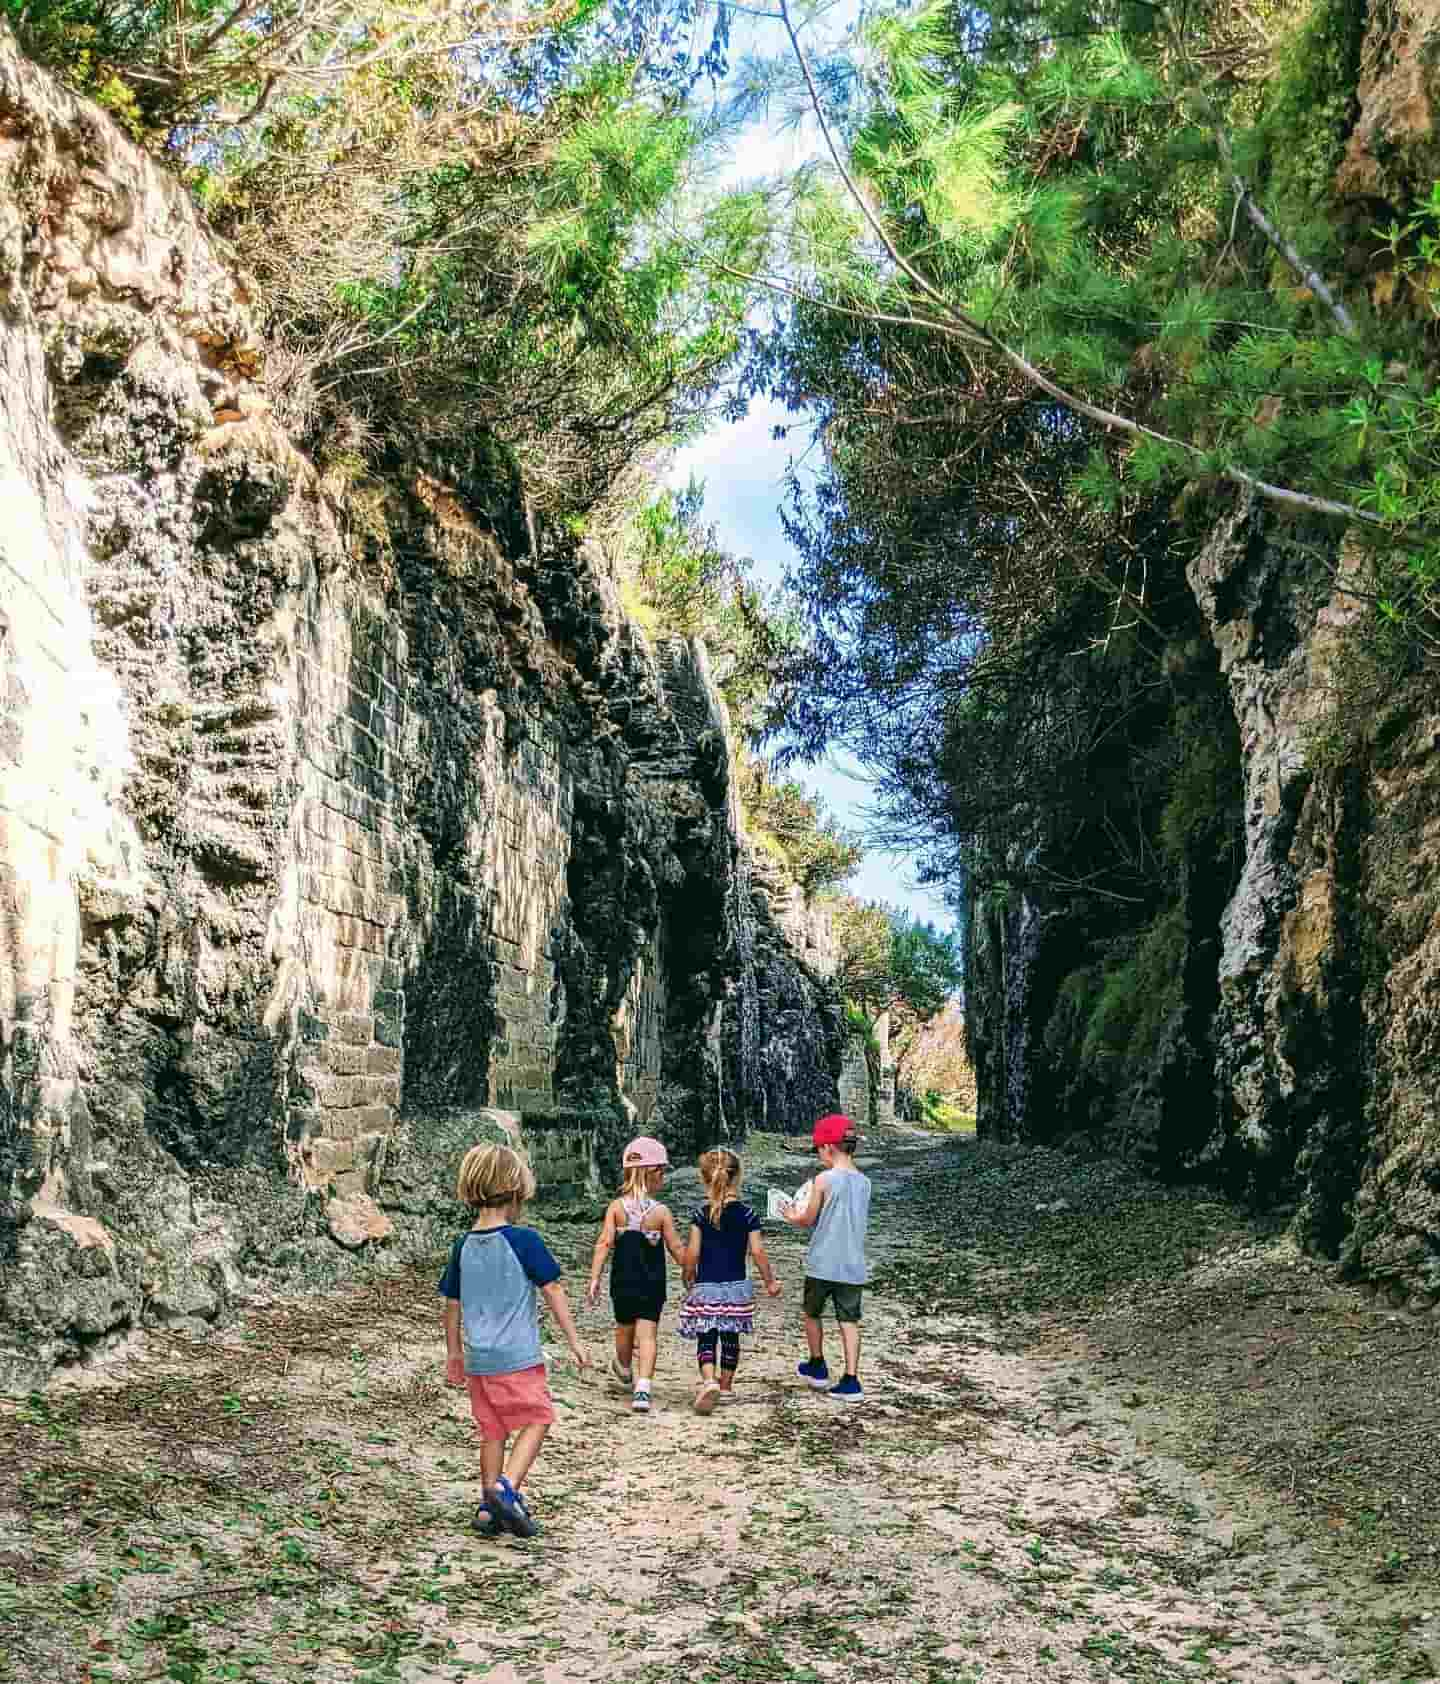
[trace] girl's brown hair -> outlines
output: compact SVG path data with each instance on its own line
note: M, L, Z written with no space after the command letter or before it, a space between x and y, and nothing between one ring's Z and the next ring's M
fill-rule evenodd
M715 1149L702 1155L698 1162L699 1172L708 1196L708 1215L712 1225L718 1227L722 1219L725 1205L738 1199L741 1182L741 1162L734 1153L726 1149Z
M456 1191L458 1199L472 1208L501 1208L511 1205L522 1205L535 1196L536 1183L532 1168L522 1154L510 1147L501 1145L478 1145L468 1150L459 1169Z
M648 1197L657 1191L663 1177L665 1166L648 1165L631 1165L625 1169L621 1192L621 1198Z

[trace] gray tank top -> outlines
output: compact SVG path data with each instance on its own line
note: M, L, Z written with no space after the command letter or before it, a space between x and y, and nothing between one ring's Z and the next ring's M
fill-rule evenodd
M806 1252L805 1273L812 1278L850 1284L864 1284L867 1279L865 1241L871 1192L870 1179L859 1171L834 1169L824 1172L827 1178L826 1197Z

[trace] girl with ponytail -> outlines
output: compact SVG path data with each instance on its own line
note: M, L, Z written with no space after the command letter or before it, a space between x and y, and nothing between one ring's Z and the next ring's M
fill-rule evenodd
M747 1274L747 1259L753 1259L771 1298L782 1291L768 1258L755 1211L740 1200L741 1164L734 1152L719 1148L701 1155L698 1166L707 1202L694 1208L685 1256L685 1278L691 1286L680 1312L680 1337L696 1340L701 1382L693 1404L698 1414L709 1414L721 1398L731 1396L738 1364L740 1334L753 1332L754 1286Z

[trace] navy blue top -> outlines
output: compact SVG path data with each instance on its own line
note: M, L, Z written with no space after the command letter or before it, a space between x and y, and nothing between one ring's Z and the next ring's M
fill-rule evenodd
M718 1227L711 1222L707 1205L699 1205L691 1212L691 1223L701 1231L700 1256L696 1278L698 1283L725 1283L747 1279L746 1261L749 1235L761 1228L760 1220L749 1205L736 1201L725 1205Z
M543 1359L539 1335L536 1292L559 1278L562 1270L535 1229L506 1224L490 1230L470 1231L455 1242L439 1286L440 1296L460 1301L465 1373L485 1376L509 1373L540 1364Z

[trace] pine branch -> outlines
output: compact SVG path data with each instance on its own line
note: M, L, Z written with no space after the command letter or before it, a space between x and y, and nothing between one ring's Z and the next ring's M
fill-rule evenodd
M789 0L777 0L779 18L791 43L825 146L850 196L893 262L946 318L946 322L915 323L987 347L1036 388L1066 408L1108 430L1156 441L1181 451L1195 460L1206 454L1196 446L1080 397L1049 377L984 324L954 304L904 257L860 190L845 163L825 112L813 71L790 13ZM1310 513L1334 516L1388 531L1387 522L1380 516L1353 505L1266 482L1233 465L1222 470L1223 476L1269 502ZM1252 221L1257 216L1276 239L1283 239L1247 196ZM1348 316L1320 279L1317 294Z
M1359 339L1359 328L1348 308L1314 267L1308 266L1292 243L1275 227L1255 200L1248 184L1237 170L1229 139L1213 107L1204 95L1199 95L1209 109L1211 127L1233 189L1248 218L1301 282L1325 305L1341 332L1348 338Z

